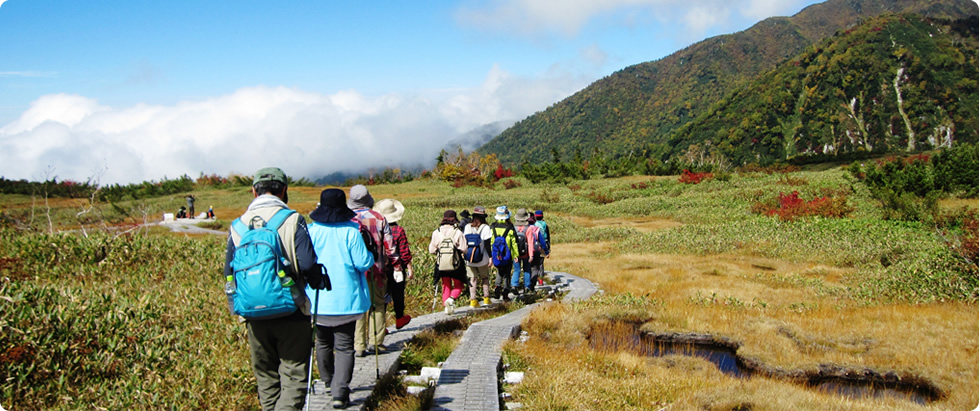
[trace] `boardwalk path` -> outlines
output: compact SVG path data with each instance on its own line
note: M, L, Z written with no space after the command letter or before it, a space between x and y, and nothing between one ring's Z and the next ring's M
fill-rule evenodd
M503 316L472 324L462 337L459 344L443 365L435 392L433 409L446 410L499 410L498 373L503 344L519 332L520 323L539 303L535 303ZM397 371L399 356L406 343L416 334L447 318L446 314L440 312L413 318L409 326L388 335L385 340L388 351L379 355L356 358L353 378L351 384L351 406L347 409L363 409L365 401L374 389L377 375L386 375ZM590 281L565 273L546 272L547 276L555 280L559 286L564 286L568 292L563 298L565 302L589 298L598 290ZM310 410L330 410L331 397L326 393L324 385L318 381L315 386L315 394L311 395ZM472 309L468 306L457 309L456 315L465 315Z

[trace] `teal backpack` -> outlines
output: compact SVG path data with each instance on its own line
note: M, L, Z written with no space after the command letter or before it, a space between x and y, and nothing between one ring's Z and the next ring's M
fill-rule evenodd
M277 228L295 211L287 209L281 209L266 223L259 217L254 217L247 226L238 218L233 221L231 227L241 238L234 251L234 255L231 265L234 276L227 279L226 291L233 300L234 312L247 319L269 319L287 316L297 310L298 306L293 298L291 289L295 284L293 278L287 273L290 263L284 256Z

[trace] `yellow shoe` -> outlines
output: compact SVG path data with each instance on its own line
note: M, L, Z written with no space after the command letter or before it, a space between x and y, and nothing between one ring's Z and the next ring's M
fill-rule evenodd
M476 308L478 305L478 303L476 299L472 299L471 301L470 299L470 306L474 308Z
M483 301L483 305L490 305L491 303L490 298L488 297L484 297Z

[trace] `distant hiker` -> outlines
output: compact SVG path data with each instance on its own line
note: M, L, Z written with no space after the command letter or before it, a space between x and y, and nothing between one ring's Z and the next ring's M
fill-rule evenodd
M331 290L317 294L312 288L305 289L309 298L318 304L313 308L316 315L316 358L319 373L333 399L333 408L346 408L350 401L350 386L355 362L354 341L356 321L364 316L371 306L371 298L367 280L364 273L374 265L374 256L368 251L360 232L358 223L354 221L355 213L348 208L344 191L337 189L326 189L321 192L319 205L309 216L313 222L309 227L309 232L319 263L326 267L331 279Z
M436 267L434 276L440 279L442 283L442 299L446 314L454 314L455 302L462 293L463 286L466 279L466 269L461 255L466 251L466 244L462 232L459 231L457 215L454 210L446 210L440 223L439 228L433 231L428 249L430 253L435 254L437 258Z
M509 301L510 281L514 267L515 259L519 256L514 225L509 221L510 213L505 204L496 208L495 221L490 227L493 239L491 245L491 261L497 272L493 294L494 298L502 298Z
M532 251L530 262L530 272L531 276L530 283L530 290L533 291L535 286L543 284L544 271L543 266L544 260L550 252L545 235L541 227L537 225L536 215L532 214L528 220L529 226L534 227L537 232L537 238L533 240L529 239L530 243L529 247Z
M210 219L214 219L215 217L214 211L213 210L213 206L209 206L209 208L207 214L207 218Z
M304 405L307 388L309 364L308 359L312 346L312 330L310 326L310 303L304 291L307 283L313 288L324 288L326 283L313 248L304 217L288 208L287 177L278 167L261 168L254 176L252 191L254 199L240 218L233 221L228 240L224 271L230 307L245 319L253 372L256 378L260 404L263 410L284 409L301 409ZM285 298L285 304L275 306L280 312L264 315L267 304L256 305L247 303L257 298L268 298L267 293L275 293L276 303ZM272 239L277 245L276 249L260 246L250 240L256 235L268 232L267 225L275 228ZM258 267L249 259L252 255L261 254L257 250L280 256L269 260L275 265ZM270 278L275 287L263 287L254 281ZM279 262L284 259L289 265Z
M186 209L184 206L181 206L176 214L176 218L187 218L187 214Z
M385 269L388 265L397 261L398 257L393 244L391 230L383 215L371 209L375 202L365 185L356 185L351 187L347 205L356 215L355 220L359 222L366 232L368 236L367 240L374 244L367 244L369 250L374 247L377 254L374 266L370 268L366 274L372 302L371 310L362 319L357 322L355 329L355 350L359 356L365 356L368 344L372 344L376 352L382 351L386 349L382 342L386 333L385 316L385 310L386 278Z
M188 213L189 214L189 218L195 218L195 208L194 204L196 200L196 198L192 195L188 194L186 197Z
M535 223L539 228L544 241L545 253L545 257L550 257L551 241L551 237L550 230L547 223L545 222L543 212L542 210L536 210L534 213Z
M415 276L412 264L411 246L404 228L396 223L404 216L405 208L399 200L384 199L376 203L373 209L383 215L387 221L391 230L394 247L399 257L386 267L387 290L392 300L395 314L396 329L401 329L411 321L412 317L405 314L404 294L407 281Z
M492 235L490 227L487 223L487 213L484 207L476 206L473 211L471 223L463 227L463 232L467 247L464 256L470 287L470 305L475 308L478 304L477 295L478 288L483 287L483 305L490 305L490 288L489 284L490 266L490 252Z
M471 214L468 210L464 210L459 213L459 227L461 230L466 226L470 224L472 220Z
M540 239L538 227L529 223L530 215L525 209L522 208L517 210L515 215L516 237L518 244L519 254L520 270L515 269L511 282L511 286L516 289L521 288L521 276L523 273L523 291L532 291L531 280L531 263L538 254L542 253L540 245Z

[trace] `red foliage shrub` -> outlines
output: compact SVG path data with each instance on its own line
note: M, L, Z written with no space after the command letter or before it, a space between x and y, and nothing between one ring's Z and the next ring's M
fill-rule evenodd
M679 182L687 184L697 184L707 179L713 178L713 174L705 172L699 173L693 173L686 169L684 169L680 178L679 177Z
M512 177L514 173L511 169L504 169L502 164L498 164L497 168L494 172L495 181L508 177Z
M846 196L830 197L819 197L809 201L799 198L799 192L795 191L789 194L780 193L777 204L757 203L752 206L753 213L777 216L784 221L791 221L804 216L818 216L830 218L841 218L846 216L854 209L847 205Z
M520 182L512 179L507 179L502 182L503 185L505 189L510 189L522 186Z
M631 188L634 189L645 189L649 187L649 185L645 182L641 182L639 183L635 183L631 184Z

